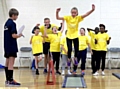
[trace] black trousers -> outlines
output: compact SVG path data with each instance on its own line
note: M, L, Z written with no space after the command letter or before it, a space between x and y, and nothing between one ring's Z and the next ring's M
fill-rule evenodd
M102 71L104 71L105 67L105 63L106 55L106 51L97 51L97 54L96 67L98 71L100 68L100 64L101 66Z
M93 54L91 56L91 61L92 73L95 73L97 71L96 66L97 58L97 54L96 50L92 50Z
M59 69L59 65L60 57L60 52L52 52L53 64L57 63L56 64L56 71L60 70Z
M74 45L74 48L75 52L74 57L78 57L77 56L79 45L79 43L78 38L72 39L66 38L67 42L68 52L68 58L70 59L71 58L72 46L72 41Z
M81 67L80 65L81 69L81 70L85 70L85 66L87 53L87 49L79 51L77 56L78 62L78 64L81 59ZM74 71L76 71L77 67L78 66L74 65Z

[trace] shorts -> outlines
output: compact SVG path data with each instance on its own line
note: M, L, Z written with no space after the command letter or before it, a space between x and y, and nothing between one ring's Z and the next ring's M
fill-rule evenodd
M5 58L14 57L16 58L17 57L17 53L6 53L5 51L4 56Z
M37 53L32 55L37 56L42 55L42 53L41 53Z
M44 54L48 54L49 52L50 47L50 43L49 42L45 42L44 44L43 42L43 52Z

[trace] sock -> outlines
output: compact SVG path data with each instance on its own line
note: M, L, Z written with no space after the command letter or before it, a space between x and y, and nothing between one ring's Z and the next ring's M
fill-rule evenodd
M9 81L13 81L13 70L8 70L9 77Z
M70 66L68 66L68 70L70 70Z
M35 70L38 71L38 69Z
M10 80L9 79L8 72L8 67L5 67L5 69L6 81Z

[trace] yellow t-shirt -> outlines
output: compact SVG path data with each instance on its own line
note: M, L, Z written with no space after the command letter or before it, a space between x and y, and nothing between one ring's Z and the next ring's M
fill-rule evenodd
M89 39L87 36L80 36L78 37L79 39L79 50L84 50L88 47Z
M88 32L88 33L91 38L90 41L91 39L90 44L92 50L96 50L96 49L95 45L96 47L95 42L95 35L98 35L96 34L92 31Z
M57 28L59 27L53 24L52 23L50 28L46 30L47 34L52 34L52 27L56 26ZM43 36L44 34L45 26L43 25L44 26L40 26L40 31L42 34ZM45 38L45 42L49 42L49 39L47 38Z
M61 31L60 33L59 31L58 34L48 34L48 38L50 43L50 52L60 52L60 39L62 35Z
M60 43L62 45L63 45L66 51L68 51L66 39L66 37L62 38L62 39ZM68 55L64 52L64 50L62 50L62 54Z
M43 37L42 39L41 35L36 36L34 35L32 39L32 50L33 54L40 53L44 52L43 51Z
M67 37L70 39L73 39L78 37L79 35L78 34L78 30L79 22L80 22L84 19L80 16L77 16L73 18L72 16L64 16L64 21L65 19L67 26L67 31L68 29L67 33Z
M107 42L109 39L109 35L106 33L98 33L95 37L96 41L97 39L96 50L99 51L107 51Z

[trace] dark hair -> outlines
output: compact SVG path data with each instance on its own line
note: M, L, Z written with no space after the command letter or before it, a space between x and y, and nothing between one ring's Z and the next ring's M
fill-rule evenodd
M35 33L33 32L37 29L41 29L37 26L35 26L32 31L33 35Z
M85 28L82 27L81 29L80 27L80 31L82 29L85 31ZM84 34L85 36L85 33Z
M103 27L105 30L105 25L104 24L100 24L99 27Z
M97 27L95 27L95 30L99 30L99 28Z
M82 29L85 31L85 28L82 27L81 29L80 27L80 31Z
M18 17L19 13L18 10L14 8L13 8L9 10L9 17L12 17L12 15L17 15Z
M51 20L48 18L44 18L44 22L46 20Z

